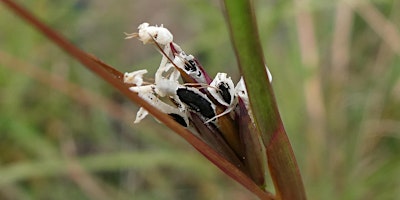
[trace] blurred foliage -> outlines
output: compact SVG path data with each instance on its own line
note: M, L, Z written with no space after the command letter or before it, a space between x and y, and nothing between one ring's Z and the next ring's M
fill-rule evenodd
M0 199L255 199L250 193L228 178L176 135L149 117L140 124L132 125L138 108L65 54L1 5L0 12ZM399 35L387 38L376 30L385 29L384 23L376 29L360 7L364 4L369 5L379 12L399 31L400 13L395 11L400 5L397 0L381 0L376 2L362 1L350 10L350 29L339 29L348 35L347 43L337 46L333 45L338 36L336 15L341 8L339 2L319 1L256 1L258 23L267 63L273 75L273 85L280 111L300 166L309 199L395 199L399 196L400 178L400 51L390 48L391 39L395 42ZM135 32L139 23L163 24L174 33L174 40L189 53L196 55L212 76L219 71L228 72L236 82L239 77L224 18L218 1L126 1L91 1L87 0L59 1L40 0L36 1L19 1L25 6L80 47L122 71L131 71L144 68L155 71L161 56L152 48L134 40L124 40L124 32ZM308 13L313 23L311 42L315 43L316 60L307 61L308 51L303 51L299 29L306 27L300 11ZM346 63L339 73L335 67L342 61ZM334 52L345 52L344 56L335 59Z

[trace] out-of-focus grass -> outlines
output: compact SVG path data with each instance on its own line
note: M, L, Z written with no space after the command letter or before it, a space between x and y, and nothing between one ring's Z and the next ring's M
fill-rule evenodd
M212 166L180 139L150 118L137 125L132 125L137 108L10 13L0 5L0 168L0 199L98 199L96 192L103 193L104 198L121 199L253 199L251 195ZM259 0L256 7L261 38L267 63L273 75L273 85L282 117L300 166L309 199L396 199L400 194L400 158L400 52L393 51L367 18L361 5L350 6L326 1L311 2L281 1L268 3ZM191 1L150 2L144 1L72 1L24 1L27 7L86 51L93 54L122 71L130 71L143 68L155 71L160 57L152 47L142 45L137 41L123 39L123 32L133 32L142 21L165 25L174 33L175 39L188 52L196 55L212 75L219 71L226 71L238 81L237 69L227 30L218 2ZM395 10L400 6L397 1L384 0L376 3L366 2L379 12L399 31L400 14ZM76 84L81 89L97 94L93 98L82 95L88 101L78 101L73 96L75 90L60 91L57 87L66 87L66 83ZM59 79L33 76L27 65L45 70L50 74L56 74ZM339 9L348 11L350 17L336 18ZM112 107L102 101L97 99L111 101ZM388 41L395 41L397 36L390 36ZM302 37L301 30L308 34Z

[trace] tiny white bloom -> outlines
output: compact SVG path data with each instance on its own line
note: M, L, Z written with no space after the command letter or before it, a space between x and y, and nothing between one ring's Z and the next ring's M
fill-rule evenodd
M174 61L175 65L184 71L191 77L196 81L199 83L207 83L206 79L202 71L201 70L197 61L194 57L193 55L186 55L184 51L182 51L175 57Z
M214 98L221 104L230 107L234 100L234 95L235 91L233 82L231 79L231 77L227 77L227 73L217 73L216 77L214 79L210 84L211 87L207 87L207 89Z
M177 122L186 127L187 127L189 123L187 115L186 109L180 109L167 104L159 99L155 94L156 88L155 90L156 85L148 85L144 86L138 86L130 87L130 90L139 94L137 95L147 102L158 109L162 112L167 114L174 118ZM134 123L138 123L148 115L148 111L141 107L137 113Z
M145 69L142 70L139 70L131 72L130 73L126 72L124 75L124 83L136 84L134 85L138 86L141 86L143 82L143 75L149 72Z
M177 81L164 78L160 78L162 79L158 79L156 83L156 90L157 94L161 96L161 97L170 96L174 96L176 92L176 91L180 86L179 82Z
M243 102L248 112L248 113L253 123L254 121L254 120L251 109L248 95L245 83L243 77L241 77L241 78L237 84L235 88L235 95L240 98Z
M148 115L148 111L146 110L142 107L140 107L139 111L137 113L136 118L134 122L134 123L138 123Z
M151 84L152 85L138 86L134 86L129 88L130 90L139 94L139 96L142 94L150 93L154 93L155 85Z
M159 26L149 26L149 23L143 23L138 27L139 31L137 34L133 34L127 35L127 38L138 37L139 40L143 42L143 44L149 43L153 42L153 37L155 41L161 45L167 45L167 44L172 42L173 40L173 36L168 29L164 28L163 25Z

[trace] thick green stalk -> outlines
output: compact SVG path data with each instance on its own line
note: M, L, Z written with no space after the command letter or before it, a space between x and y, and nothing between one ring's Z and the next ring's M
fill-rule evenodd
M293 200L296 199L306 199L304 188L295 158L289 141L285 132L279 113L272 88L266 72L262 49L259 38L256 20L253 7L251 0L225 0L226 17L230 28L230 32L240 70L244 78L248 92L250 103L253 113L256 125L260 133L267 152L268 164L270 171L277 193L277 199Z

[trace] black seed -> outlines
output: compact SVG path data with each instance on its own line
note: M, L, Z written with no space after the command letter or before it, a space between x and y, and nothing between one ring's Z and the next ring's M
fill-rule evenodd
M177 90L177 94L180 100L184 103L189 106L189 109L196 112L201 114L204 117L208 119L213 118L215 115L214 109L212 107L212 103L208 100L193 91L189 90L185 88L180 88Z
M185 64L185 70L188 71L196 71L197 69L197 65L195 61L193 60L187 60L187 62Z
M168 115L172 117L175 121L185 127L189 126L188 125L182 116L179 115L175 113L169 113Z
M219 91L218 90L218 94L219 92L225 102L229 104L231 103L231 95L229 91L230 87L225 83L221 83L218 87Z

